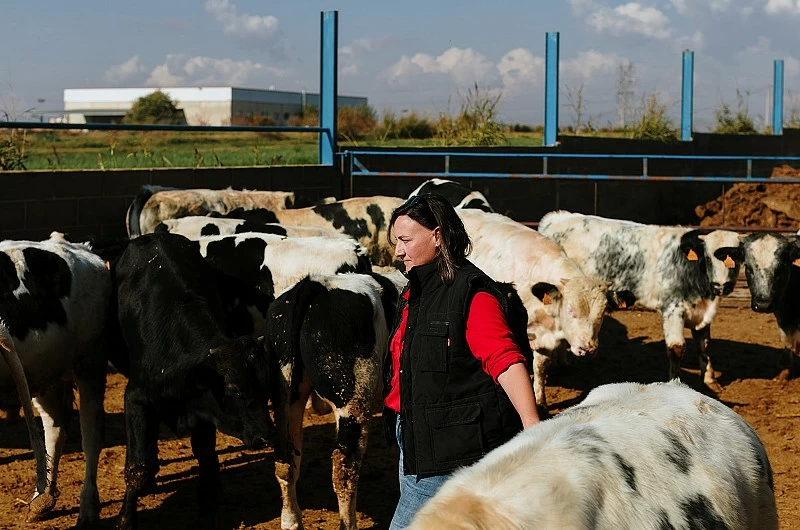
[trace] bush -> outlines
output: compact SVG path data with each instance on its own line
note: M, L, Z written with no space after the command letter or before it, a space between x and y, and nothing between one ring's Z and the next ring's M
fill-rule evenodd
M267 115L257 114L248 115L244 114L240 114L231 117L231 125L242 126L270 126L275 125L273 118Z
M436 124L436 134L443 145L458 145L481 146L499 145L505 143L505 137L502 125L496 121L497 108L502 94L491 95L481 91L476 82L463 97L463 101L459 114L454 118L446 114L441 114Z
M337 117L338 123L338 131L341 138L348 140L353 140L360 139L372 133L376 125L376 117L374 109L366 104L356 107L339 108Z
M721 134L757 134L753 121L749 116L749 111L741 93L737 88L737 108L735 114L727 103L723 101L718 109L714 112L717 125L713 132Z
M123 123L136 124L186 124L184 111L177 109L175 102L167 95L159 90L137 99L123 118Z
M25 145L26 137L25 132L21 133L17 130L12 129L6 138L0 139L0 171L7 170L26 170L25 161L27 157L25 153Z
M657 94L652 94L643 101L641 116L631 129L631 137L635 139L641 139L656 140L664 142L677 141L676 130L670 119L666 116L667 110L666 105L662 104L658 99Z

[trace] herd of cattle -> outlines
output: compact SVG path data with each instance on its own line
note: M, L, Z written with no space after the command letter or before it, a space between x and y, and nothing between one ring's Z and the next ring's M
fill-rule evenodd
M303 528L296 490L302 452L303 416L307 403L335 412L337 439L332 454L333 480L342 528L356 529L356 495L370 418L380 405L383 360L404 275L393 264L393 249L386 232L392 213L405 199L385 196L320 201L316 206L295 209L293 192L183 190L145 187L127 210L128 240L105 242L72 242L57 232L43 242L7 241L0 243L0 370L0 407L15 412L22 405L36 461L37 482L28 517L41 518L56 505L58 467L75 385L80 392L79 414L86 468L77 526L86 528L100 520L97 469L103 437L103 399L108 362L129 379L125 394L126 450L125 495L117 527L136 528L137 498L153 486L159 469L157 442L159 422L189 438L199 465L199 506L203 518L214 521L221 478L214 442L217 430L241 439L248 448L275 447L275 472L282 494L281 528ZM496 280L511 285L510 296L526 308L535 395L543 415L548 365L561 354L594 355L605 312L636 305L660 311L670 368L664 379L678 378L685 349L684 328L690 329L699 353L704 384L719 391L709 354L710 328L722 297L730 294L743 263L755 311L774 312L788 351L783 375L787 377L800 350L800 282L800 249L793 238L767 233L750 234L648 225L559 211L543 216L537 232L494 211L484 196L456 183L433 179L411 193L439 192L456 207L474 244L470 260ZM527 528L532 521L552 521L570 511L558 503L578 502L585 512L570 515L587 522L558 528L627 527L686 528L700 516L715 528L776 528L770 465L754 431L719 403L674 383L636 387L613 385L594 390L584 403L526 433L455 479L443 492L438 516L450 509L490 513L496 528ZM489 480L512 459L506 488L488 487L523 511L480 509L470 485ZM625 500L629 492L672 492L675 502L653 512ZM602 525L589 512L605 496L617 503ZM634 438L613 427L614 419L642 429ZM575 472L571 477L542 478L548 459L553 473ZM43 420L44 438L33 421L32 403ZM636 419L636 407L646 407L652 420ZM561 465L549 446L560 446ZM722 483L734 484L737 495L723 489ZM658 486L682 481L680 488ZM530 466L518 455L529 452Z

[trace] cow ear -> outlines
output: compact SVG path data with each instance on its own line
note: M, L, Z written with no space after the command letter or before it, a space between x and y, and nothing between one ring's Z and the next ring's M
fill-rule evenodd
M540 282L531 287L532 294L544 304L549 305L560 299L560 293L555 285L543 282Z
M631 307L635 304L636 300L635 296L631 291L625 290L617 291L609 290L607 296L609 308L610 307L617 309L623 309Z

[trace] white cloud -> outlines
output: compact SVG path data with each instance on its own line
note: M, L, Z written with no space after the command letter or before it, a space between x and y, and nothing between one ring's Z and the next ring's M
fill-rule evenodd
M737 52L737 56L758 56L770 53L772 41L768 38L763 36L759 36L755 44L753 44Z
M800 14L800 0L768 0L764 10L766 13L774 15L785 13L796 14Z
M349 45L340 47L338 56L339 64L339 73L343 76L355 76L360 74L361 58L375 49L385 44L386 39L376 40L365 38L361 38L353 41Z
M788 57L784 59L784 70L786 77L795 78L800 76L800 61L793 57Z
M517 48L506 53L497 64L497 68L501 76L504 88L512 90L524 85L539 84L543 81L545 64L544 58L536 56L527 49Z
M119 64L111 67L104 73L104 78L108 83L115 84L123 83L135 78L139 74L143 73L146 69L140 60L139 56L136 55Z
M236 7L228 0L207 0L205 7L206 11L212 14L218 22L222 23L224 32L245 39L270 40L277 36L279 28L279 20L273 16L263 16L243 14L239 14Z
M597 9L597 4L592 0L567 0L574 15L579 15L579 16L587 12Z
M599 33L607 33L613 36L635 35L662 40L670 38L672 34L669 18L655 7L645 7L635 1L617 6L613 9L604 7L598 9L588 16L587 24Z
M680 14L685 14L688 10L687 4L687 0L670 0L670 2Z
M627 59L621 57L614 54L606 54L593 50L587 50L579 53L575 59L561 60L561 70L566 76L578 77L589 79L595 76L607 74L615 72L619 64L627 62Z
M241 61L225 58L217 58L202 56L189 57L182 54L168 54L164 63L153 69L147 81L147 86L174 86L182 84L197 86L205 85L242 86L261 84L272 84L277 79L284 79L291 74L291 70L277 68L248 60Z
M463 49L454 47L435 57L424 53L418 53L411 57L404 55L384 73L384 77L391 83L403 83L414 77L427 74L443 74L448 75L458 84L464 86L477 82L482 83L491 82L496 74L496 67L490 60L483 55L470 48Z

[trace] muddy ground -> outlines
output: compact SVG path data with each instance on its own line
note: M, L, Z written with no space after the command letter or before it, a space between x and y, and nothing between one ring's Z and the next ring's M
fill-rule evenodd
M712 329L712 355L724 389L719 398L754 426L766 447L774 469L777 503L783 529L800 528L800 445L797 438L800 425L800 379L784 382L775 381L781 350L774 316L754 313L740 301L727 301ZM553 409L559 410L579 402L587 391L600 384L623 381L653 382L666 378L667 363L658 314L632 310L615 313L606 319L601 336L601 349L597 357L553 373L547 397ZM39 523L25 523L26 507L16 499L26 499L34 484L34 466L23 421L9 427L0 422L0 528L19 529L68 528L76 522L83 466L77 418L71 424L60 476L61 497L51 518ZM217 445L223 467L222 529L279 529L280 497L274 474L272 452L245 452L236 440L220 435ZM175 439L165 432L160 443L161 468L156 492L140 499L141 528L196 528L200 523L196 514L197 471L187 439ZM331 465L329 457L335 434L331 417L308 416L305 431L306 447L298 490L306 529L338 529L336 499L331 486ZM363 469L358 504L359 528L387 528L398 493L396 474L396 450L386 448L380 433L380 419L374 418L372 436ZM124 436L123 407L124 377L110 374L106 401L107 419L106 447L101 456L99 475L103 528L111 528L123 495ZM696 355L690 343L684 366L684 381L699 389Z

